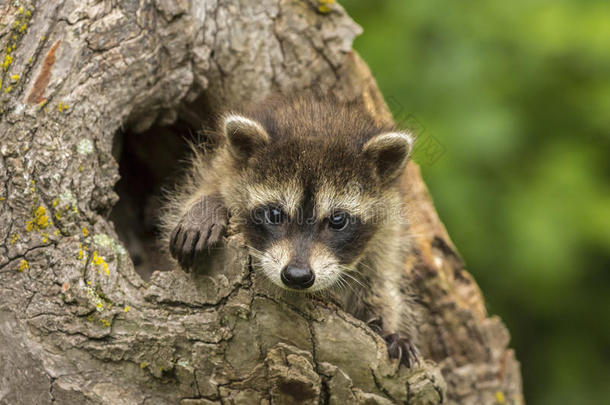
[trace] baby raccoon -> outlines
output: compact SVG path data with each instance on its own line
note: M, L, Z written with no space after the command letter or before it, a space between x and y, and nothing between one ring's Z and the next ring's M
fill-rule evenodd
M409 276L404 272L408 244L399 180L407 163L413 144L411 135L376 123L362 103L344 103L312 96L289 97L274 97L240 111L225 114L220 121L221 145L209 156L196 153L192 170L184 186L172 198L165 221L171 255L187 270L192 266L197 255L220 243L230 221L231 230L242 234L255 264L273 284L284 289L308 293L341 287L339 295L344 309L376 329L386 340L390 354L409 366L418 360L415 329L415 307L409 292Z

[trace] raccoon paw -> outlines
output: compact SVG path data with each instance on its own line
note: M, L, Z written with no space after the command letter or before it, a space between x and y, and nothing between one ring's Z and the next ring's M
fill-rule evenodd
M216 245L222 240L228 223L228 216L226 208L219 197L209 196L204 198L193 206L180 220L171 233L169 246L171 255L178 261L183 269L189 271L198 255Z
M414 344L408 339L402 338L397 333L393 333L384 336L387 345L389 356L392 358L397 358L399 362L404 364L410 368L420 363L420 355L418 350Z

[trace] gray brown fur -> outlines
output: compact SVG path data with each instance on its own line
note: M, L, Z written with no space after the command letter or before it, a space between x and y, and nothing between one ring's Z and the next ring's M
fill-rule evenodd
M410 280L404 269L409 243L407 222L402 204L404 200L398 185L412 145L410 136L376 123L361 103L346 104L311 96L289 98L273 97L265 102L223 115L218 130L223 140L217 150L204 154L195 151L191 170L182 187L172 194L163 220L171 255L187 270L197 255L220 243L230 219L232 230L242 234L259 269L277 286L287 288L282 278L286 267L303 268L312 273L313 285L304 292L332 289L339 290L344 309L376 328L386 337L390 354L409 364L417 357L415 307L410 294ZM337 214L333 221L346 217L343 230L332 229L330 216ZM280 217L278 224L271 223Z

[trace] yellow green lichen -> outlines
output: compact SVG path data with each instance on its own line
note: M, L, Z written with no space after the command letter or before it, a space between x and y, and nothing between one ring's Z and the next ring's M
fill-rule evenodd
M97 266L99 266L98 273L99 275L103 270L106 275L109 275L109 270L108 265L104 259L100 256L99 255L97 251L94 251L91 259L93 264Z
M502 391L497 391L495 394L496 402L499 404L505 404L505 397Z
M87 227L83 227L82 229L82 233L84 237L87 237L89 234L89 229L88 231Z
M141 362L140 365L141 368L143 369L147 367L148 367L149 363L147 362Z
M30 232L33 230L38 230L46 228L50 225L53 225L49 218L46 214L46 210L44 206L39 206L34 212L34 218L26 222L26 231Z
M102 312L106 307L110 307L111 305L110 303L106 303L103 298L101 294L97 292L91 287L89 282L88 281L87 286L83 287L85 290L87 295L91 300L95 307L98 312Z
M74 204L75 201L73 196L69 193L65 193L58 198L54 199L52 203L52 207L55 208L54 216L56 220L60 220L69 213L70 210L75 213L78 213L78 209ZM65 204L61 207L60 204Z
M105 319L101 319L100 322L104 327L109 327L111 326L111 322Z
M23 259L22 259L18 267L18 271L21 272L22 272L28 269L29 268L29 264L27 260Z
M7 71L13 62L13 58L11 54L17 47L18 43L28 29L28 21L30 20L32 13L30 10L26 10L22 7L20 7L15 20L12 24L12 35L8 38L10 38L6 48L6 53L2 62L0 65L5 72ZM10 93L11 89L10 87L4 90L6 93ZM10 76L15 80L14 77L19 75Z
M337 1L335 0L319 0L318 7L318 11L321 13L325 14L329 13L332 10L331 5L335 3Z
M69 105L60 101L58 104L58 111L61 112L67 111L69 109Z
M49 219L47 215L46 214L46 210L43 206L39 206L35 213L36 217L36 223L39 227L44 228L46 228L49 224Z
M4 196L0 196L0 201L4 201L6 198Z
M20 235L18 234L13 234L10 240L10 244L12 245L16 243L16 242L20 237Z
M82 261L86 261L88 257L88 247L81 244L79 246L80 248L77 256L78 260Z
M12 63L13 59L11 55L9 54L6 54L5 57L4 61L2 65L3 70L6 71ZM9 47L7 50L8 53L10 53L11 52L11 48Z
M15 75L11 75L11 80L16 81L18 81L20 77L20 75L16 74Z
M130 310L130 306L125 306L124 308L124 312L129 312Z

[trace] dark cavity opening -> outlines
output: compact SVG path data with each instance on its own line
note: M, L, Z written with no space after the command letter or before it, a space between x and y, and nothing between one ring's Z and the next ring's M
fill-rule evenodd
M191 103L181 107L176 122L170 125L155 125L142 132L133 131L138 125L129 125L115 135L113 153L119 164L120 179L114 187L120 198L111 211L110 218L121 241L129 252L136 271L145 281L149 280L153 272L171 270L172 266L167 256L166 249L161 249L159 221L163 190L171 190L184 174L187 167L186 160L190 153L189 142L211 143L208 130L213 124L213 116L203 96ZM145 117L138 118L128 120L136 123Z

